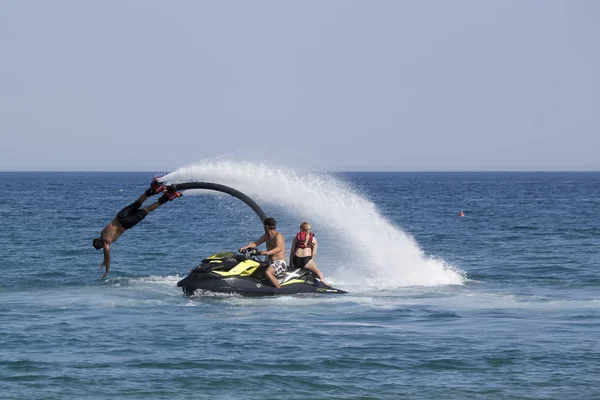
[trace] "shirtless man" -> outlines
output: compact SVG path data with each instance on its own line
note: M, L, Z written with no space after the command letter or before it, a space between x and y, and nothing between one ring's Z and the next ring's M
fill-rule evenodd
M100 233L100 237L93 239L93 245L96 250L104 249L104 259L99 269L105 267L106 271L102 278L104 278L108 275L110 268L110 245L116 241L126 230L131 228L146 217L148 213L153 211L166 202L181 196L181 193L167 188L155 178L148 189L137 200L120 211L115 217ZM150 196L157 194L163 192L165 193L160 197L158 201L144 208L140 208L146 199Z
M265 273L275 288L281 288L277 276L283 276L287 270L285 249L285 241L283 235L276 230L276 219L268 217L263 221L265 233L261 238L239 249L240 252L257 247L264 242L266 242L267 251L261 251L259 254L268 256L270 266L266 269Z

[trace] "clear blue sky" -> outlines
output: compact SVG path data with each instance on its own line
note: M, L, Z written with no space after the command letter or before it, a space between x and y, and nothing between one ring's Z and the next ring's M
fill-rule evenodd
M5 1L0 1L0 170L131 170L168 171L187 163L218 157L275 162L298 168L338 170L600 170L600 1L381 1L78 1Z

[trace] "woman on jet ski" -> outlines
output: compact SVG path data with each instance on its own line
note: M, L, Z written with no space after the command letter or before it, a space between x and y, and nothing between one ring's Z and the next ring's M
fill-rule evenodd
M317 252L318 244L317 238L315 236L311 231L311 226L307 221L300 224L300 232L298 232L293 240L290 253L290 264L297 268L303 268L310 271L320 279L322 283L327 284L325 281L321 272L314 261Z

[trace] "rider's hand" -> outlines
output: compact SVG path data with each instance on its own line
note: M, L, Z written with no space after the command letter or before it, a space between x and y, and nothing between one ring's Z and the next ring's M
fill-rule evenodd
M106 271L104 275L103 274L102 279L106 277L108 275L110 268L107 264L106 261L103 261L100 266L100 270L101 269L105 267L106 267Z

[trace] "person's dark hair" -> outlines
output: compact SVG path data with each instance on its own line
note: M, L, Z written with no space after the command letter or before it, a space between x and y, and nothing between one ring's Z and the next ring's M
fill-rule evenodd
M94 238L93 241L93 247L97 250L101 249L103 246L102 239L100 238Z
M274 218L269 217L264 219L263 224L269 228L270 229L276 229L276 222Z

